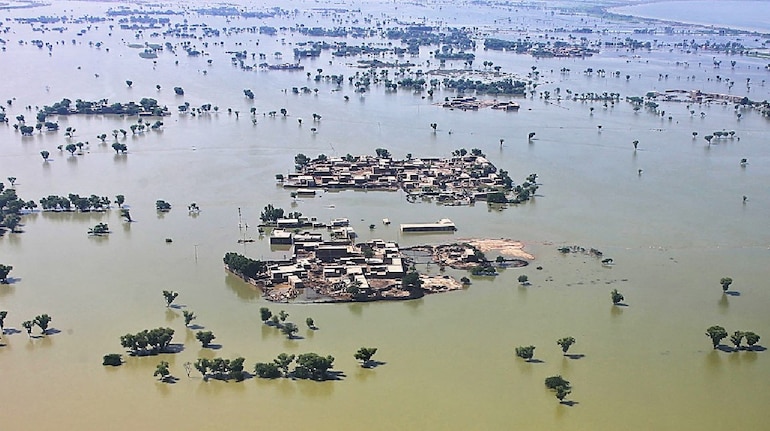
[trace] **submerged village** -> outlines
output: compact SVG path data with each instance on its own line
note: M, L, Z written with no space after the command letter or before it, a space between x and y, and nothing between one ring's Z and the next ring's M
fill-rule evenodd
M765 144L770 117L770 26L745 31L719 25L752 24L746 19L770 15L770 2L644 2L625 0L538 2L479 1L357 2L323 1L180 4L22 0L1 5L0 52L8 73L0 83L1 178L0 187L0 357L9 389L0 395L6 428L130 429L134 422L114 420L162 406L185 413L155 416L151 428L237 428L254 421L253 404L272 414L258 415L261 427L336 429L368 428L473 429L611 429L621 422L632 430L762 428L763 399L755 382L770 374L770 362L759 335L768 333L766 280L769 150ZM637 7L658 9L664 19L691 19L704 25L647 19ZM379 408L330 413L375 397ZM77 397L56 397L77 387Z
M262 213L261 233L269 229L269 242L275 257L267 261L259 261L234 253L227 253L224 259L226 268L263 292L267 300L278 302L294 300L305 302L340 302L414 299L426 294L456 290L471 282L465 276L459 281L448 275L436 276L418 273L415 264L418 260L437 264L443 273L446 267L470 271L475 275L495 276L497 272L483 252L493 249L501 253L495 262L501 266L525 266L533 257L522 250L522 244L509 240L461 240L439 245L423 245L402 249L395 242L376 239L356 244L357 235L347 218L336 218L327 223L292 212L285 217L282 209L268 205ZM453 151L451 158L413 158L409 154L405 160L394 160L387 149L378 148L375 156L351 156L330 158L324 155L311 160L303 154L295 156L296 172L287 175L277 174L276 179L285 188L293 190L290 195L312 197L320 190L341 189L358 189L391 191L404 190L409 202L435 199L442 205L471 205L478 201L486 201L491 205L517 204L530 199L537 189L536 174L532 174L520 185L516 185L505 170L498 170L478 149ZM402 233L453 233L458 229L450 219L442 219L435 222L400 224ZM328 230L328 239L324 235L321 229ZM391 224L386 217L382 224Z

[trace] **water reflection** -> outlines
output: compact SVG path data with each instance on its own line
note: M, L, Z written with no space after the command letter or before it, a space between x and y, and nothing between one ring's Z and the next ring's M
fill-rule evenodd
M171 323L172 322L179 317L179 314L174 311L174 310L170 308L166 308L165 315L165 319L167 323Z
M227 287L236 294L239 299L250 302L258 300L261 295L257 288L250 285L239 278L227 272L224 280Z
M261 333L262 339L271 338L273 338L281 335L279 330L276 327L270 326L264 324L262 325L261 326Z
M411 313L414 316L420 315L420 309L424 302L424 298L420 298L416 299L403 301L405 306Z
M159 394L163 397L167 397L170 395L171 391L171 384L159 381L156 381L155 384L156 389L158 393Z
M758 356L757 352L753 351L747 351L742 353L743 359L745 362L752 363L756 361Z
M299 391L302 395L310 397L329 397L333 392L335 386L340 382L330 381L326 381L320 382L304 380L300 380L295 382Z
M9 284L0 284L0 297L4 297L10 295L11 295L16 291L13 285L14 284L9 282ZM14 283L15 281L17 279L14 279Z
M349 303L347 307L351 314L359 318L362 314L363 308L363 304L361 303Z
M706 355L705 360L706 366L709 370L714 371L720 371L722 364L722 360L721 353L717 349L713 349Z
M729 306L729 302L728 295L724 294L722 294L719 301L718 302L718 307L721 313L722 314L726 314Z

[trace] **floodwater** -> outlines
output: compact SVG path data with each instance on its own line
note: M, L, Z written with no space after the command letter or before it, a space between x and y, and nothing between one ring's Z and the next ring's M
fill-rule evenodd
M13 265L12 284L0 286L0 309L10 311L5 326L22 332L5 335L0 350L2 428L20 430L54 426L64 429L260 428L493 430L498 429L763 429L768 398L759 383L770 377L770 353L764 351L714 352L704 330L713 324L770 337L767 279L770 248L768 185L770 178L767 119L747 110L738 120L732 105L699 106L694 117L683 104L661 104L665 117L633 109L623 101L605 109L600 103L522 97L519 113L449 111L432 104L454 93L437 91L432 100L404 90L388 94L378 87L360 97L351 86L309 82L303 72L245 72L230 64L229 49L282 54L291 60L291 41L309 39L288 33L272 38L255 34L223 35L224 47L209 45L206 57L161 52L156 63L141 59L127 43L165 40L95 26L83 36L74 36L86 25L68 24L65 34L33 32L29 26L6 22L12 29L0 57L0 99L17 98L6 108L11 122L19 114L35 118L24 106L50 104L62 98L125 101L152 96L173 109L162 129L125 138L130 154L120 155L94 137L137 121L131 118L72 116L58 119L62 131L23 138L9 126L0 126L0 178L17 177L16 192L26 200L69 193L125 196L135 223L123 223L115 209L101 214L36 213L23 217L24 233L0 236L0 262ZM505 237L523 241L536 259L529 267L505 269L497 278L475 278L468 289L407 302L322 305L269 304L254 290L222 269L222 255L233 250L255 258L270 257L269 245L256 233L260 210L269 203L324 220L348 216L361 239L382 238L409 245L468 237ZM335 192L296 201L274 183L274 174L292 171L294 154L371 154L380 146L397 156L447 156L453 149L478 147L518 182L534 171L541 186L532 202L500 211L485 207L443 207L430 203L409 204L400 192ZM676 88L741 94L760 101L769 98L764 60L710 53L687 54L666 48L633 52L608 50L588 59L537 59L478 48L474 68L489 60L504 71L525 74L535 65L541 73L541 91L619 92L623 97ZM332 354L343 380L324 382L249 379L243 382L203 381L195 371L189 379L182 365L201 357L245 357L248 371L282 352ZM102 354L121 351L119 336L158 326L170 326L184 351L152 357L130 358L118 369L101 366ZM450 217L460 229L453 235L399 235L398 223L431 221ZM258 320L261 306L285 311L303 328L293 341ZM6 16L37 16L67 9L98 14L111 5L68 2L47 7L5 12ZM320 59L304 61L306 71L352 75L354 59L331 58L326 51ZM197 324L214 332L219 349L202 349L182 319L182 310L195 311ZM513 21L547 26L577 19L537 9L520 11ZM29 340L20 323L42 313L51 314L55 334ZM557 373L573 383L572 406L559 404L542 380ZM616 263L609 267L584 254L561 255L556 248L572 244L600 249ZM90 141L82 156L57 151L66 126L76 127L75 141ZM352 357L360 346L378 347L379 367L363 370ZM219 113L195 117L179 115L174 107L183 103L219 105ZM263 25L255 20L190 16L186 18L217 27ZM168 361L176 384L159 383L151 375L160 360ZM737 138L707 145L702 136L721 129L736 131ZM535 344L537 363L514 358L515 346ZM574 336L576 360L563 357L555 340ZM414 5L392 12L404 19L424 16L429 9ZM87 230L102 221L113 230L108 238L88 238ZM50 53L18 40L63 41ZM166 309L161 290L179 291L178 308ZM308 25L327 25L328 18L301 13L297 20ZM613 307L608 295L614 287L625 295L627 307ZM722 295L719 278L731 276L736 295ZM174 209L160 217L153 206L157 198L169 201ZM307 85L319 93L296 95L282 90ZM269 118L261 113L287 108L288 117ZM320 330L304 330L304 318L312 316ZM608 70L607 78L582 73L588 68ZM203 208L197 217L185 211L191 201ZM519 274L528 274L532 286L518 286ZM256 93L253 103L242 96L247 87ZM736 81L731 91L715 75ZM50 150L52 160L44 164L39 151ZM257 125L252 124L248 111L257 107ZM711 67L714 56L724 61L720 70ZM174 96L172 87L183 86L185 96ZM366 5L385 13L387 4ZM296 3L302 12L316 5ZM270 18L267 25L288 25Z
M706 0L702 1L673 1L653 2L613 8L610 10L613 12L649 18L688 23L766 33L770 32L766 17L770 14L770 3L761 1L731 0L723 1Z

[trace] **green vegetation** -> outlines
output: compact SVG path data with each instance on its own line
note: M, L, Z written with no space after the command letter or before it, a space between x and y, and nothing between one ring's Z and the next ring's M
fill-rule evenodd
M751 348L758 343L761 337L755 333L750 331L747 331L743 333L743 334L746 340L747 345ZM0 319L0 329L1 327L2 322Z
M8 276L11 271L13 268L13 266L2 264L0 264L0 284L8 284Z
M565 337L558 340L557 339L557 344L562 348L562 352L566 354L570 347L576 342L574 338L572 337Z
M354 355L354 358L362 362L362 366L366 367L369 363L371 359L378 349L376 348L361 347Z
M42 314L34 317L33 323L38 326L44 336L47 334L48 327L52 319L48 314Z
M169 212L171 209L171 204L170 204L164 200L157 200L156 203L156 210L159 212Z
M205 380L212 378L220 380L227 380L234 379L241 382L244 378L244 365L245 359L241 356L234 359L212 358L214 359L200 358L193 364L196 370L200 372Z
M515 348L515 352L516 356L526 360L526 361L530 361L533 358L534 354L535 346L529 345L531 346L520 346Z
M311 159L303 153L300 153L295 156L295 167L297 171L299 171L310 163Z
M107 366L118 366L122 365L122 355L120 354L113 353L111 354L107 354L103 356L103 361L102 365Z
M471 274L475 276L494 276L498 275L496 269L492 266L488 264L483 264L475 266L471 270Z
M169 365L168 361L161 361L156 367L156 369L153 374L154 377L159 377L159 380L164 381L170 376Z
M308 328L312 329L316 329L313 318L309 317L307 317L306 320L306 324Z
M0 335L1 337L4 333L4 319L7 317L8 313L9 312L2 310L4 311L0 311Z
M419 274L415 271L411 271L405 275L402 279L402 288L413 292L416 291L421 291L422 281L419 276Z
M33 326L33 322L28 320L22 322L22 326L26 331L29 337L31 334Z
M731 344L732 342L735 347L735 351L740 350L741 346L741 344L745 335L744 332L740 331L735 331L730 337Z
M185 326L189 326L192 321L196 318L195 314L191 311L183 310L183 315L185 323Z
M268 379L273 379L278 378L282 376L281 372L277 365L273 363L256 363L254 369L254 374L258 377Z
M125 154L128 150L127 145L120 143L116 142L111 145L111 146L114 151L118 154L120 153Z
M195 336L197 340L201 342L203 348L209 347L210 343L216 338L214 334L210 331L198 331Z
M315 353L305 353L298 356L296 360L296 365L293 374L295 377L303 379L310 379L320 381L326 380L328 377L328 370L332 368L334 360L334 357L330 356L323 357Z
M726 292L729 288L733 281L732 278L728 277L724 277L720 279L720 283L724 292Z
M624 301L624 297L617 289L613 289L611 292L611 299L614 305L616 305Z
M88 230L88 234L90 235L97 236L101 236L106 235L110 233L108 225L105 223L98 223L92 228Z
M561 402L569 394L571 393L571 387L570 382L564 379L559 375L555 376L545 378L545 386L549 389L555 391L555 395Z
M178 297L178 293L173 291L171 291L163 290L162 293L167 304L166 307L170 307L173 301Z
M295 324L291 322L286 322L281 325L281 331L286 335L288 339L292 339L294 338L294 334L298 332L299 329L296 324Z
M11 231L12 233L16 232L21 220L22 211L26 209L30 210L37 206L33 201L26 202L17 196L15 189L11 188L6 189L3 183L0 181L0 236L4 233L6 229Z
M519 275L517 279L519 283L523 285L527 285L529 282L528 276L524 274L520 275Z
M173 337L174 330L170 328L161 328L163 327L150 330L144 330L135 334L127 334L120 337L121 346L127 349L134 355L152 355L167 351Z
M291 355L284 353L280 353L275 360L274 358L273 364L282 372L283 377L289 377L289 367L295 359L295 355L291 354Z
M261 307L259 311L260 311L260 318L263 323L266 324L268 323L272 316L272 312L266 307Z
M267 224L274 223L279 219L284 218L284 210L281 208L275 208L272 204L268 204L260 214L260 218L262 222Z
M718 347L721 341L728 336L727 332L724 327L718 326L710 326L706 331L706 335L711 338L714 350Z
M264 274L267 270L267 265L262 261L251 259L237 253L229 252L225 254L223 260L225 265L227 265L230 270L244 277L251 278L258 278L259 275Z

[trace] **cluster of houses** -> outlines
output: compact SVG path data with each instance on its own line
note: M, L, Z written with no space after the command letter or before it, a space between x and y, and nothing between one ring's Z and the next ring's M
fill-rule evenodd
M520 109L520 105L514 101L498 101L480 100L472 96L458 96L446 100L440 104L445 108L464 110L478 110L479 108L490 107L494 109L512 112L518 111Z
M728 94L712 93L707 93L700 90L688 90L670 89L662 92L652 91L646 94L650 99L658 101L668 101L692 103L703 103L720 102L737 104L748 103L748 98L744 96Z
M335 301L398 298L409 297L410 292L401 289L401 280L406 273L407 263L397 244L377 239L361 244L354 244L355 234L347 223L347 219L335 219L327 226L331 234L331 239L325 239L322 232L310 230L288 230L290 222L279 220L279 227L272 230L269 235L271 248L278 257L283 251L283 257L268 261L266 277L258 281L267 298L274 301L285 301L297 298L300 294L304 294L304 299ZM308 220L297 220L295 225L306 224Z
M403 252L409 250L429 250L436 263L460 269L466 269L479 263L476 250L468 244L457 244L449 246L420 246L402 250L395 242L374 239L363 243L355 243L355 233L336 237L334 232L351 232L347 219L335 219L321 226L331 233L327 239L321 229L302 230L298 227L318 226L317 222L305 218L279 220L279 227L272 229L268 236L273 257L265 261L266 269L257 279L247 279L261 289L268 300L276 302L287 302L293 300L313 302L338 302L412 299L427 293L443 292L460 288L461 283L447 275L436 276L418 275L422 285L418 290L404 284L404 277L410 274L414 260ZM448 220L443 220L438 223L424 225L430 230L431 226L455 226ZM423 225L414 224L409 226L417 227Z
M351 156L331 158L324 157L314 160L285 177L279 176L284 188L294 189L297 193L312 194L313 189L355 189L396 191L400 189L407 193L407 200L414 201L420 198L434 198L444 205L467 205L479 200L485 200L489 192L496 192L504 188L504 177L500 175L496 167L481 154L473 155L463 151L464 155L457 155L448 159L436 158L408 158L404 160L396 160L389 157L369 156Z

